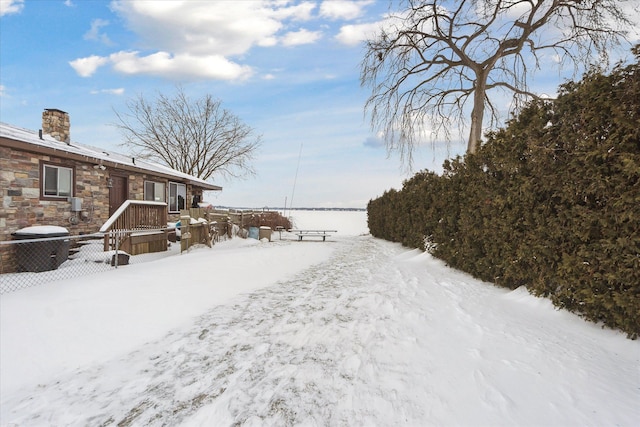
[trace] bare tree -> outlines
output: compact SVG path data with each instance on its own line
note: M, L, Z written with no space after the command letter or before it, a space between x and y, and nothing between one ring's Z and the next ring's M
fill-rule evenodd
M513 95L515 109L525 99L538 98L528 87L527 77L534 71L553 62L546 54L553 54L561 66L572 65L576 74L580 64L588 64L597 59L606 65L608 50L617 46L625 34L624 28L631 24L623 9L624 0L464 0L455 1L435 0L405 0L406 10L389 18L386 26L367 42L365 55L361 65L361 85L371 87L372 91L365 108L371 115L372 129L383 132L388 151L399 150L402 161L411 165L415 146L428 130L434 135L443 133L449 140L452 124L463 126L471 109L467 152L475 152L481 144L482 130L486 108L490 113L490 124L494 125L498 120L497 107L488 96L490 89L503 89Z
M128 113L115 112L119 122L114 125L122 131L125 138L125 144L133 149L139 157L157 161L179 171L193 175L205 180L216 174L234 177L240 177L255 173L250 163L261 142L261 136L254 136L254 130L243 122L235 115L222 107L221 101L208 94L197 100L191 100L180 87L173 98L160 93L150 102L142 95L127 102Z

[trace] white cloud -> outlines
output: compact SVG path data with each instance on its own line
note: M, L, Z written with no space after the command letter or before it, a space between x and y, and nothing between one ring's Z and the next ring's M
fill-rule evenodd
M167 52L159 52L141 57L138 51L121 51L112 54L108 57L93 56L77 59L69 63L81 77L91 77L99 67L111 63L115 71L125 74L135 75L144 74L157 76L170 79L200 79L205 78L223 80L244 80L253 74L251 67L236 64L219 55L195 56L188 54L181 54L173 55Z
M383 28L387 33L392 33L396 31L398 27L402 27L405 19L403 12L399 12L392 15L384 15L379 21L359 24L351 24L342 26L339 33L339 34L334 37L340 42L347 45L352 46L356 45L368 39L375 37Z
M290 32L286 34L282 39L282 44L285 46L292 46L305 44L309 44L314 42L321 38L322 33L318 31L313 32L305 29L300 30L295 32Z
M360 1L336 0L325 0L320 7L320 16L334 20L350 20L355 19L363 15L363 8L373 2L372 0Z
M94 74L99 67L104 65L108 62L108 58L102 57L96 55L92 55L92 56L81 58L69 62L72 68L82 77L89 77Z
M255 1L213 2L184 2L164 1L118 0L112 2L112 6L127 22L131 30L138 34L149 47L162 51L187 53L195 55L217 55L228 56L245 54L252 46L264 44L265 39L268 46L273 38L283 27L282 20L286 18L300 18L305 16L300 8L288 6L281 2Z
M257 45L263 47L270 47L275 46L279 43L276 37L266 37L258 42Z
M124 88L116 88L112 89L109 89L93 90L89 93L94 94L105 94L120 95L124 94L125 90Z
M90 30L85 33L83 37L85 40L89 40L100 41L107 45L112 45L113 43L106 34L100 32L101 28L109 25L109 21L101 19L96 19L92 21Z
M0 17L9 14L16 13L20 13L24 7L24 0L0 0Z
M139 56L139 52L128 52L120 51L109 56L115 70L125 74L149 74L171 79L185 78L190 79L206 78L224 80L242 80L252 76L253 70L249 67L234 63L219 55L197 56L186 54L180 54L172 55L167 52L159 52L145 56Z
M0 85L0 97L2 97L6 95L5 91L6 89L6 87L4 85Z
M252 1L198 2L135 0L113 0L110 7L124 19L129 28L141 38L139 45L151 51L147 54L138 52L119 52L112 54L110 58L116 71L128 74L145 74L173 78L237 80L246 79L254 73L251 67L239 64L229 57L245 55L253 46L272 47L281 44L293 45L312 42L320 36L315 33L304 30L283 35L279 34L285 27L283 20L303 21L309 19L315 6L311 1L292 6L288 1L275 0Z
M352 25L348 25L342 26L338 35L336 35L336 39L340 42L347 45L352 46L356 45L374 36L382 27L382 22L376 22L374 23Z
M371 136L367 138L366 138L363 144L366 147L377 149L382 148L386 147L385 146L384 140L381 139L377 137Z
M253 73L252 68L232 58L245 56L253 47L271 48L277 46L292 46L314 43L323 36L322 32L307 28L291 31L296 22L324 19L352 19L362 16L364 7L371 4L373 0L356 1L336 0L324 2L319 10L319 16L313 16L313 12L318 8L314 1L305 1L295 4L288 0L256 0L208 2L204 1L135 0L112 0L110 6L122 19L127 27L140 38L135 51L122 51L113 53L107 58L95 56L78 59L70 63L80 76L89 77L108 60L119 73L152 75L170 78L241 80L250 77ZM109 22L97 19L92 22L91 28L85 35L85 39L109 42L108 37L100 31Z
M291 19L297 21L307 21L312 19L312 11L316 8L316 4L313 2L304 2L298 5L289 6L285 8L279 9L274 9L273 17L280 20ZM282 4L286 5L286 1Z

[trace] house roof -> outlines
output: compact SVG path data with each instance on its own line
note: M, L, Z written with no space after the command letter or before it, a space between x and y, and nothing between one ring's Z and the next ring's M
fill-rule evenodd
M222 190L222 187L210 183L194 176L181 172L160 164L87 145L81 144L75 142L67 143L59 141L49 135L43 134L40 138L40 133L0 122L0 145L7 146L11 148L57 156L92 163L99 164L116 169L134 172L141 172L176 180L197 186L207 190Z

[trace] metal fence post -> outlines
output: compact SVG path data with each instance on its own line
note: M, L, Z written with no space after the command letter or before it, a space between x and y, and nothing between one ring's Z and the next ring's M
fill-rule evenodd
M115 250L115 257L114 266L117 270L118 266L119 257L118 254L119 249L120 233L122 231L119 230L115 231L116 235L115 234L116 239Z

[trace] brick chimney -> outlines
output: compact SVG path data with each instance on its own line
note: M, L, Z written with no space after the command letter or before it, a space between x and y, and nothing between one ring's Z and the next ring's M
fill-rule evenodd
M69 144L70 142L70 121L68 113L57 109L45 109L42 115L42 128L44 134L48 134L57 140Z

